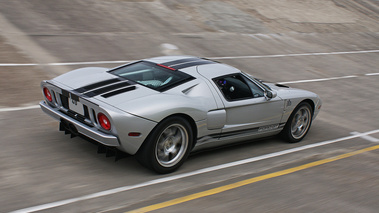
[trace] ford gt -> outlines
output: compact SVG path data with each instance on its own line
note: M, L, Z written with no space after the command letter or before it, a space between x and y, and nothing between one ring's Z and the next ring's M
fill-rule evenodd
M169 173L179 168L192 151L270 136L279 134L287 142L299 142L305 137L320 110L322 102L317 94L304 90L292 88L284 85L264 82L231 66L208 59L190 56L164 56L135 61L112 69L96 67L80 68L40 83L44 99L39 105L43 111L60 122L60 130L73 135L83 135L102 145L133 155L142 165L159 173Z

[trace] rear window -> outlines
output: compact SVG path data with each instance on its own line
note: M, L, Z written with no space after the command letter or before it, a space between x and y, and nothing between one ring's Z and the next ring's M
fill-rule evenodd
M110 73L126 79L137 83L147 87L161 92L169 89L184 83L193 79L193 77L185 73L181 72L177 70L172 70L157 65L151 62L143 61L138 62L111 70Z

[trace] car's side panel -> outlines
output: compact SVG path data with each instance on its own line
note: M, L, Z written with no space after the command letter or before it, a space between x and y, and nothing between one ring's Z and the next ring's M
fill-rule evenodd
M226 66L217 67L213 66L211 70L198 69L198 72L203 76L208 79L208 84L215 89L214 92L216 93L215 97L218 97L224 105L226 119L225 124L222 128L222 134L241 131L242 130L249 130L270 125L277 125L277 129L281 121L284 108L283 100L279 97L268 100L264 97L249 98L241 100L232 100L234 101L227 100L218 87L217 87L212 79L216 76L228 75L232 73L238 73L239 71L234 68ZM252 130L250 134L255 134ZM222 71L216 69L218 68Z
M283 101L278 97L270 100L266 100L263 96L258 98L255 98L244 100L229 102L225 100L226 118L226 124L223 129L222 133L234 132L249 129L253 129L270 125L279 124L281 120L283 112Z

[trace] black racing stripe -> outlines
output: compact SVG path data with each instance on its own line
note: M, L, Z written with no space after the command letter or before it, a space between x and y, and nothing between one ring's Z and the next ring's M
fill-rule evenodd
M183 64L175 65L177 66L172 66L172 68L177 69L182 69L194 66L202 65L207 64L213 64L217 63L212 61L206 60L199 60L201 61L197 61Z
M218 133L205 136L199 138L196 140L201 140L201 139L209 137L212 138L220 138L239 135L246 133L258 132L259 128L263 127L261 126L262 127L248 128L250 129L239 130L223 133ZM279 127L274 129L277 130L284 127L286 123L279 123L278 126Z
M106 98L117 95L123 93L133 90L137 89L136 88L136 86L129 86L131 87L124 88L117 90L101 95L102 97Z
M87 91L95 89L106 85L111 84L116 82L121 81L121 79L115 78L111 79L106 80L91 84L88 85L80 88L75 89L74 91L79 93L83 93Z
M272 126L270 125L265 125L267 126L262 126L248 129L232 131L232 132L221 133L220 135L221 139L222 137L226 137L231 136L238 135L246 133L250 133L255 131L259 131L259 129L263 127ZM270 132L272 130L277 130L283 127L284 127L285 123L279 123L277 128L271 129L270 128ZM276 125L277 124L272 124L272 125Z
M220 138L220 134L222 133L217 133L215 134L207 135L196 139L199 140L197 141L204 139L205 137L206 140L204 141L207 141L211 139Z
M126 81L119 83L104 87L85 93L83 94L88 97L92 97L106 93L111 91L114 90L124 87L132 85L128 82L124 82Z
M238 135L242 134L247 133L258 131L259 127L254 128L246 129L242 130L238 130L230 132L222 133L220 134L220 138L225 137Z
M194 61L201 60L200 58L187 58L185 59L181 59L177 60L164 63L162 63L162 65L169 66L182 63Z

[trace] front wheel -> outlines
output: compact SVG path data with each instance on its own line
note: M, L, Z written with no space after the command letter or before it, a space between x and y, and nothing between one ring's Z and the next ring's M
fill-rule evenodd
M284 128L281 133L281 136L287 141L291 143L295 143L300 141L305 137L308 132L311 125L312 119L312 110L311 105L305 102L301 102L295 109L292 113L287 122Z
M152 131L136 156L138 161L143 165L159 173L169 173L174 171L180 167L188 156L193 142L193 132L191 126L187 120L181 117L171 117L161 122L153 131Z

